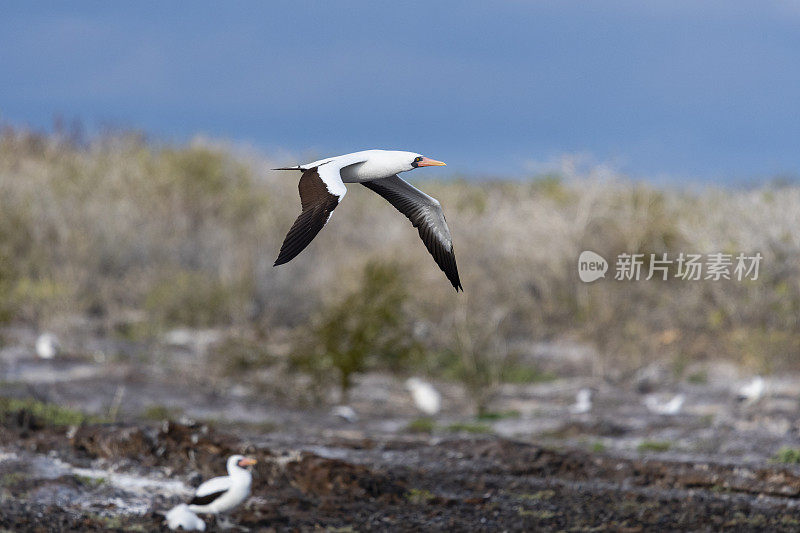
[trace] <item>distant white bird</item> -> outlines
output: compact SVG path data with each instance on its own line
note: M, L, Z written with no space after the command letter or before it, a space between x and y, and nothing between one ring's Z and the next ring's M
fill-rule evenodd
M413 400L417 408L426 414L432 416L438 414L441 408L441 395L431 384L415 377L410 377L405 383L406 389L410 391Z
M348 422L353 423L358 421L358 415L352 407L345 405L338 405L331 410L331 414L344 420Z
M181 503L169 511L165 516L168 527L173 530L182 529L186 531L205 531L206 523L190 510L188 504Z
M299 184L302 211L290 229L281 247L275 266L289 262L306 248L328 221L347 191L344 183L360 183L380 195L409 219L418 232L430 254L456 290L463 290L458 274L451 235L440 204L437 200L417 189L399 177L400 173L427 166L444 166L445 163L424 157L420 154L403 151L367 150L319 160L298 166L280 168L275 170L301 170L302 174Z
M758 402L762 397L765 391L766 385L765 381L762 376L758 375L749 382L740 388L737 395L737 401L747 404L752 404Z
M679 414L685 401L685 394L676 394L673 398L666 402L660 402L658 398L653 395L646 397L645 404L648 410L656 414L665 415L675 415Z
M589 412L592 408L591 397L592 394L591 389L586 388L582 388L577 392L576 397L576 402L570 408L570 412L576 414L581 414Z
M59 353L60 347L57 337L50 333L44 333L39 335L35 344L35 349L37 356L43 359L53 359Z
M188 506L189 510L196 513L224 513L231 510L241 504L249 496L252 482L252 473L245 467L256 464L256 460L240 455L233 455L227 461L228 476L216 477L204 482L196 489L195 494Z

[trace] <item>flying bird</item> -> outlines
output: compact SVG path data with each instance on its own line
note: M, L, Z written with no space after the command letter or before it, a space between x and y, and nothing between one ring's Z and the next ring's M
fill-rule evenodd
M736 398L738 402L748 405L758 402L762 397L765 391L766 386L765 381L762 376L757 376L749 382L741 387L740 388Z
M227 467L228 475L213 478L202 483L196 490L193 498L188 505L188 509L195 513L210 513L215 514L227 512L241 504L249 495L252 482L252 473L245 467L256 464L256 460L240 455L233 455L227 459Z
M46 359L53 359L60 352L60 345L56 336L50 333L44 333L39 335L35 344L35 351L39 358Z
M405 385L406 389L410 391L413 401L418 409L428 415L432 416L438 414L441 408L441 395L431 384L416 377L407 378Z
M334 407L331 411L332 415L341 419L345 420L346 422L353 423L358 421L358 416L356 412L352 407L345 405L339 405Z
M570 412L576 414L581 414L588 413L592 407L591 397L592 393L591 389L583 388L576 393L576 402L570 408Z
M437 200L414 187L399 177L400 173L427 166L444 166L445 163L428 158L416 153L402 151L366 150L290 167L277 168L273 170L301 170L302 174L299 184L302 211L290 229L281 247L275 266L287 263L304 250L329 220L333 211L344 197L347 191L344 183L360 183L380 195L409 219L418 232L428 251L456 290L463 290L458 274L451 235L440 204Z
M686 399L684 394L677 394L668 401L663 402L653 395L646 397L645 404L648 410L653 413L663 415L676 415L680 413Z

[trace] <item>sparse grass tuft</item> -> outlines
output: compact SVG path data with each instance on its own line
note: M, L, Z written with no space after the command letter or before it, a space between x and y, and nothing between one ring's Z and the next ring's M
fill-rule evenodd
M655 441L645 440L638 445L637 449L640 453L653 452L665 452L670 450L672 446L672 443L665 441Z
M83 423L92 423L103 422L102 418L85 414L79 411L53 404L44 403L33 399L27 399L5 398L0 397L0 416L7 415L14 415L21 412L29 413L37 422L50 426L58 426L79 425Z
M487 424L475 422L457 422L446 426L446 431L454 433L461 433L484 434L492 433L492 428Z
M433 419L425 417L419 418L412 421L406 426L406 431L413 433L432 433L435 428L435 423Z
M607 450L606 445L599 441L594 441L589 448L592 453L603 453Z
M771 459L771 461L776 463L791 464L800 464L800 448L782 447L778 451Z
M148 406L141 414L142 419L158 421L174 419L180 415L182 411L159 404L155 404Z
M428 490L411 488L406 495L406 500L413 504L423 505L437 497L434 494Z
M516 410L507 410L509 411L497 412L485 412L476 416L477 420L482 421L493 421L512 418L520 418L520 412Z

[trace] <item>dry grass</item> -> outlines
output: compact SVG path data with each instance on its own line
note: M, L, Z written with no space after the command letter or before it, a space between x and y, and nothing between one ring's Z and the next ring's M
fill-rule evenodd
M304 253L285 267L271 267L281 242L298 211L297 175L267 171L271 164L259 156L207 143L175 147L150 144L137 135L110 136L86 143L6 129L0 138L0 289L3 319L32 321L43 326L69 315L92 314L113 323L133 310L145 311L152 331L172 325L246 327L267 338L272 331L289 329L305 340L315 332L305 324L324 324L342 311L341 302L361 290L366 266L377 260L403 269L408 289L402 296L403 323L410 322L415 343L424 347L427 357L416 360L422 371L440 372L443 360L459 362L464 380L473 380L478 388L502 381L503 368L534 341L567 337L593 342L603 354L597 370L610 374L659 358L678 361L724 357L763 371L797 368L800 357L800 186L765 186L750 190L709 189L689 192L631 183L602 169L579 172L567 167L559 174L527 180L425 182L424 189L442 201L453 233L465 294L455 294L404 218L367 189L354 185L326 229ZM577 256L587 248L611 259L621 252L662 253L760 252L764 256L759 280L750 282L658 281L581 283L577 276Z

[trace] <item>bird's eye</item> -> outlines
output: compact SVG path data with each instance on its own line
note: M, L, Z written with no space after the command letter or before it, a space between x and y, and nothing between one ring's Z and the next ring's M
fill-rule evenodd
M423 158L420 156L419 156L414 159L415 164L416 163L421 162Z

